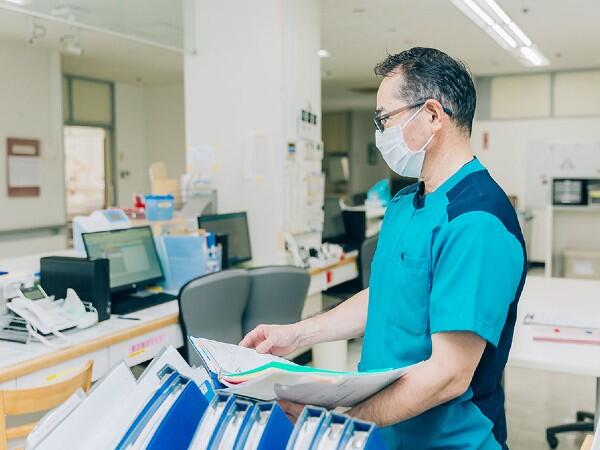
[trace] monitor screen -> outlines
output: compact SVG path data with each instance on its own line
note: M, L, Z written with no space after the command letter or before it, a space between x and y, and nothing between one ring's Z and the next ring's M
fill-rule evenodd
M228 255L228 260L230 265L234 265L245 261L249 261L252 257L247 217L246 212L235 213L216 215L207 215L198 217L198 224L200 228L218 235L223 234L227 235Z
M83 239L88 257L93 259L98 258L105 258L109 259L110 275L110 285L112 292L159 282L163 280L163 274L150 226L129 229L115 230L83 234Z

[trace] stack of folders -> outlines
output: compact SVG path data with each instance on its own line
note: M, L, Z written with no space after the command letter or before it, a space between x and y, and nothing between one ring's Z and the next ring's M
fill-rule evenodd
M373 395L406 374L414 366L392 369L363 372L341 372L302 366L272 355L260 354L251 349L207 339L190 337L192 345L213 382L215 389L263 401L269 401L280 399L330 408L341 407L352 407Z
M305 407L296 424L287 446L286 450L382 450L388 448L384 442L379 430L371 423L354 420L346 415L334 413L328 413L324 408Z
M374 425L353 420L346 416L315 407L306 407L295 427L277 402L256 402L228 393L214 391L204 369L191 369L174 348L167 348L152 362L137 381L123 362L112 369L103 379L96 383L87 396L80 389L60 407L42 419L28 437L26 448L40 450L84 449L149 450L321 450L333 449L346 450L373 450L386 449Z

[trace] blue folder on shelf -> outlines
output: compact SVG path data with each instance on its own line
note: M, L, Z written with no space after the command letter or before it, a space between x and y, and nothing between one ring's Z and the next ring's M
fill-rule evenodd
M212 392L207 390L207 386L203 386L204 394L195 382L181 375L168 366L162 370L161 377L165 378L161 386L152 396L137 416L115 449L122 450L130 448L159 449L187 449L205 410L208 406Z
M329 413L315 434L315 437L311 444L310 450L335 450L340 449L348 429L351 425L352 419L346 415L334 413Z
M312 444L315 440L318 432L327 417L327 410L323 408L306 406L304 409L298 419L288 442L286 449L289 450L307 450L311 448Z
M293 425L279 405L275 402L261 402L255 404L250 414L249 420L244 430L241 431L236 442L234 450L284 450L286 446L293 429Z
M384 441L380 431L374 423L352 420L347 428L343 439L339 448L339 450L388 450L389 448Z

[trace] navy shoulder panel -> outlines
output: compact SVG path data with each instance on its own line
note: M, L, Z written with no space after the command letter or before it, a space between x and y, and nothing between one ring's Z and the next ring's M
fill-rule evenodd
M516 213L506 194L498 184L492 178L487 170L481 170L468 175L447 192L448 203L447 207L448 221L450 222L461 215L470 212L479 211L491 214L498 218L508 231L524 246L524 241Z
M410 194L412 194L418 191L420 184L419 180L416 182L403 188L396 193L393 198L392 201L396 201L397 200L401 197Z

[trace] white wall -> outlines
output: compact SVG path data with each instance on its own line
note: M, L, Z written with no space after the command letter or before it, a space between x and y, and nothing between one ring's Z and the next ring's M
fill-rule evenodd
M475 121L472 136L472 146L477 155L488 168L494 177L508 194L518 195L521 206L528 206L526 200L532 194L527 192L528 178L531 174L528 171L528 153L534 151L536 146L547 144L564 144L568 145L583 144L595 144L600 143L600 118L596 117L589 118L510 120ZM488 150L483 150L483 135L486 131L489 137L489 146ZM600 151L597 157L600 165ZM577 173L570 176L578 176Z
M184 67L185 79L186 133L188 147L205 146L214 149L217 159L212 176L213 185L218 189L220 212L248 210L254 260L259 263L273 262L282 252L281 235L283 225L284 179L284 160L288 142L297 140L296 120L301 109L309 106L320 116L320 63L317 53L320 44L319 25L319 9L317 0L280 0L216 2L205 0L197 0L193 14L196 33L195 39L196 55L186 54ZM257 133L266 136L266 175L262 180L243 180L243 155Z
M17 251L28 253L40 248L47 250L64 248L66 241L63 235L57 237L56 233L66 223L64 173L62 143L62 89L60 59L58 53L14 43L0 42L0 59L1 63L0 78L0 147L3 151L0 155L0 256L12 256ZM6 141L7 137L40 139L42 168L40 196L27 198L8 197L6 186ZM30 245L27 236L36 235L36 241ZM55 228L28 232L23 231L50 227ZM9 244L6 240L19 241L19 245ZM1 232L9 230L15 231L6 236Z
M62 113L61 96L62 88L59 55L55 52L23 45L0 42L0 59L2 66L0 73L0 147L2 151L0 160L0 230L14 230L28 228L37 228L50 225L60 225L65 223L64 178L62 143ZM8 137L40 140L42 174L40 196L28 198L7 196L6 182L6 141Z
M145 128L146 156L148 164L158 161L165 161L170 178L177 178L184 173L186 168L185 155L185 119L183 83L164 85L152 85L144 88L145 112Z

